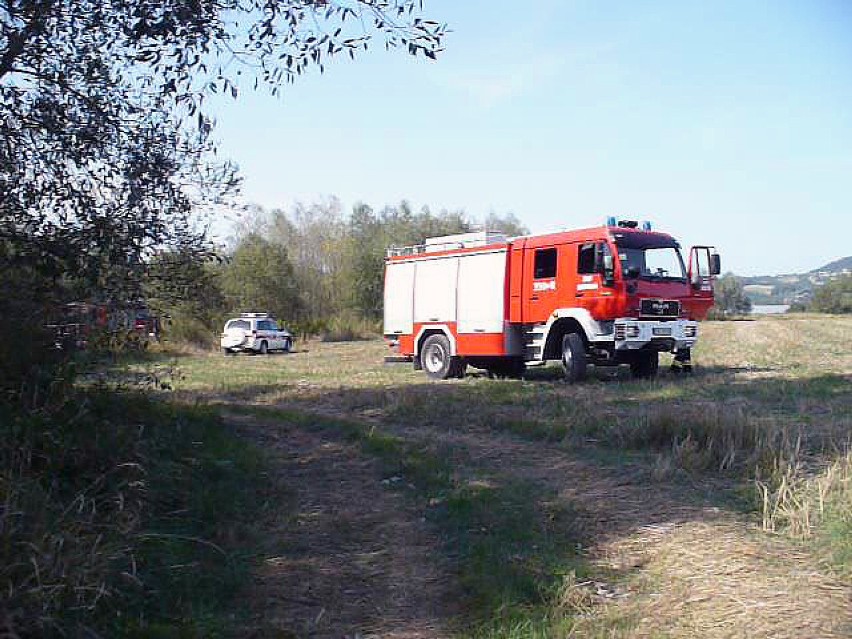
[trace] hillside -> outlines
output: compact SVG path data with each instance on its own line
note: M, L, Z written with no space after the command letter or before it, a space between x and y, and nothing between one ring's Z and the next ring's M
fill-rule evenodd
M805 273L741 277L746 294L754 304L789 304L799 302L807 302L811 297L815 288L843 274L852 273L852 256L848 256L829 263Z
M841 258L812 271L812 273L825 272L837 273L838 272L852 272L852 256L846 256L848 257Z

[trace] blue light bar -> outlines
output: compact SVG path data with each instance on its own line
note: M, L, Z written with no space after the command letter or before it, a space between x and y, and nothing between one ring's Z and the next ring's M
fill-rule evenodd
M606 221L607 225L611 227L616 226L617 222L615 216L609 216Z
M652 229L652 225L650 221L643 221L642 226L642 230L645 231L651 231Z

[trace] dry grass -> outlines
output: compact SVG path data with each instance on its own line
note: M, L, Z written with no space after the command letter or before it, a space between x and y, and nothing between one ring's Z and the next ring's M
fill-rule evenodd
M816 470L805 466L797 456L786 458L780 455L776 465L765 479L758 477L756 484L762 507L762 526L765 531L784 534L803 541L818 538L820 547L830 563L842 573L852 576L852 451Z
M150 636L152 632L171 633L160 636L209 636L210 629L224 625L215 608L231 594L240 577L241 563L230 554L238 537L242 554L248 546L246 509L251 506L254 518L258 486L249 480L258 476L259 457L241 441L227 434L214 414L202 409L179 408L138 395L89 391L72 394L64 404L31 412L0 403L0 637Z
M839 582L826 579L806 552L793 550L781 540L769 539L729 521L709 523L695 521L677 525L643 529L638 535L609 544L605 551L620 562L641 563L643 579L632 581L638 585L632 596L600 612L602 616L621 620L625 627L622 633L613 636L642 637L659 636L662 630L670 637L761 637L784 638L849 636L848 588ZM600 620L590 620L591 627Z
M843 573L852 562L848 455L842 455L852 431L852 317L798 316L703 324L695 376L684 379L664 375L652 382L637 382L606 372L577 387L563 385L555 368L533 370L526 381L494 381L475 373L465 379L433 384L407 366L382 366L385 347L379 342L299 344L298 352L288 356L225 358L213 355L178 359L185 378L177 386L185 396L229 404L278 406L306 414L345 417L407 441L407 447L445 445L467 452L451 458L454 476L474 478L484 475L536 482L577 512L587 534L584 552L603 575L564 578L563 589L552 595L550 616L517 619L511 624L484 630L483 636L546 636L551 633L580 636L834 636L850 631L849 591L822 568L822 559ZM596 583L616 583L619 596L598 595ZM760 499L754 499L754 480L760 481Z

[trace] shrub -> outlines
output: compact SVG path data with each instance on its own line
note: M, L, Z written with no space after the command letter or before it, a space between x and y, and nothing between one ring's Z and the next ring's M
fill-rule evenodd
M811 310L818 312L842 314L852 313L852 274L844 274L826 283L815 290L811 304Z
M347 313L333 317L327 321L319 336L323 342L339 342L369 340L381 334L381 326L378 321L366 319L357 315Z
M205 617L214 618L218 606L230 597L240 577L240 565L229 552L229 539L246 538L233 528L246 528L260 459L226 432L213 415L198 409L183 409L137 395L95 391L75 395L60 406L30 410L8 403L0 405L0 582L0 632L7 636L105 636L141 632L155 625L209 636L199 625Z

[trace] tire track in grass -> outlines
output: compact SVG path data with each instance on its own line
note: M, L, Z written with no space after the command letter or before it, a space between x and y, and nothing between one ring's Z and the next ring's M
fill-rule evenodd
M267 548L265 557L257 571L254 586L244 599L253 620L245 636L321 637L338 638L361 636L411 638L448 636L448 624L455 611L453 584L440 557L440 542L403 491L393 490L399 475L388 475L381 459L364 455L358 440L327 428L311 428L306 421L262 418L229 412L225 416L246 437L266 450L277 477L295 496L294 514L266 523ZM372 444L378 450L390 444L377 439Z
M450 631L453 635L487 637L520 636L552 636L570 631L577 619L576 596L565 596L583 574L585 562L578 552L574 512L553 500L554 495L532 483L477 469L463 450L436 450L426 442L408 440L380 432L369 424L291 411L257 408L233 419L280 441L272 447L295 446L291 454L302 457L321 440L326 448L346 447L350 464L337 462L349 478L364 473L353 473L352 462L385 476L385 483L403 488L390 496L406 500L407 506L394 503L392 512L376 507L376 497L362 478L332 499L321 485L337 475L323 471L324 480L312 473L297 477L288 471L289 482L297 478L305 493L302 511L317 499L326 502L341 498L350 504L366 499L374 506L374 513L361 508L352 514L351 529L376 526L376 519L393 519L394 514L407 513L409 531L394 535L400 545L397 555L386 558L383 569L401 560L413 574L444 572L444 579L419 579L417 588L398 593L400 610L410 612L433 608L432 621L411 624L411 614L402 614L410 622L401 626L367 620L363 609L369 599L380 595L377 582L364 590L373 590L371 597L363 596L352 607L327 593L328 611L350 621L321 629L306 625L304 631L328 636L351 627L381 636L441 636ZM273 573L273 578L291 583L294 579L309 589L291 601L268 601L268 609L284 609L293 623L295 608L313 608L300 614L308 618L319 606L307 597L311 592L329 592L328 575L288 558L278 561L293 571L286 577ZM317 530L312 530L308 553L315 558L346 542L347 528L336 523L323 544L317 540ZM431 542L412 553L411 520L430 527L425 534ZM352 445L379 461L356 460ZM290 543L305 542L302 534L283 533ZM428 531L438 530L443 542L436 548ZM268 592L281 586L261 580L259 590ZM342 556L343 563L350 565L353 558Z
M380 427L402 442L429 440L445 448L465 451L468 467L455 472L491 476L500 493L496 500L516 509L505 493L524 483L538 491L537 498L527 492L527 499L549 499L560 509L575 509L573 525L578 527L592 564L581 572L585 589L569 588L575 598L593 604L582 617L574 615L585 603L557 616L563 632L573 632L580 636L680 636L735 637L852 637L852 590L814 567L813 559L787 540L766 538L742 515L714 506L715 484L682 486L670 480L655 483L642 463L615 468L581 456L582 451L567 451L552 443L526 441L510 435L475 433L400 423L362 422L360 426L349 420L350 428L373 429ZM546 603L558 601L556 579L539 581L553 591L548 596L539 598L532 614L507 615L490 627L479 626L478 636L546 636L554 621L545 611ZM317 410L316 419L337 420L341 416ZM567 558L565 572L570 572L572 560ZM551 565L552 576L559 572ZM487 534L481 541L490 543Z

